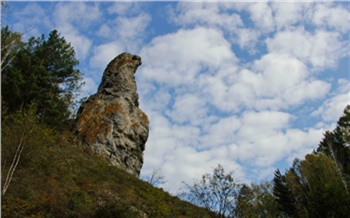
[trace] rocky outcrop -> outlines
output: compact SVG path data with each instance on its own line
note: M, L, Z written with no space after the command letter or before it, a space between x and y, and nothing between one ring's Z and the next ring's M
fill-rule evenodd
M147 115L139 109L138 95L136 91L136 83L134 75L137 69L142 63L139 56L126 53L122 53L110 62L104 72L103 77L98 89L97 93L89 97L87 101L83 103L79 109L74 131L77 141L80 143L90 152L101 155L108 159L112 165L124 170L138 177L143 163L143 153L148 136L149 130L149 121Z

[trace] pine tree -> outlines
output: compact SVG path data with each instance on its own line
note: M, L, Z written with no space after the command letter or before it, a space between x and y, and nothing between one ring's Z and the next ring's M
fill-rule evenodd
M350 104L344 109L344 113L337 123L337 127L332 131L327 131L324 135L324 139L320 143L317 150L317 153L323 153L330 157L330 158L334 160L338 167L338 170L346 175L347 178L350 179Z
M275 175L273 181L274 182L273 193L279 205L280 210L284 212L288 215L292 217L296 215L296 208L293 196L291 191L289 188L285 178L278 169L275 171Z
M49 35L47 40L44 35L37 38L32 37L28 41L18 52L15 57L8 66L2 72L2 98L8 109L11 112L22 109L27 109L32 103L36 103L38 108L37 115L39 120L52 126L59 127L63 122L68 120L71 114L70 108L74 102L74 98L82 84L81 82L82 74L76 67L79 63L75 56L74 48L54 29Z

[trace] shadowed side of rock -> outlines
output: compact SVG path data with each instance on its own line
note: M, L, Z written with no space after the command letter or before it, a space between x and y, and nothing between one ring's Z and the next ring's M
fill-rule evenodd
M79 109L74 131L77 141L82 144L87 151L101 155L108 159L112 165L124 170L138 177L143 164L143 153L148 136L149 130L149 123L147 115L139 108L137 89L134 73L141 64L141 58L135 55L123 53L111 61L104 72L103 77L98 89L97 93L89 97L87 101L83 103Z

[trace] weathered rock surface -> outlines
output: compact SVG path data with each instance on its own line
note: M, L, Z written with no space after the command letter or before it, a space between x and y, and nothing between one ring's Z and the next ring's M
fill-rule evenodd
M141 57L126 53L122 53L110 62L105 70L101 83L96 94L89 97L87 101L83 103L78 112L77 120L75 124L75 131L76 139L80 143L90 152L101 155L108 159L112 165L124 170L138 177L143 164L143 153L148 136L149 130L149 121L147 115L139 109L138 96L136 89L136 83L134 75L137 69L141 64Z

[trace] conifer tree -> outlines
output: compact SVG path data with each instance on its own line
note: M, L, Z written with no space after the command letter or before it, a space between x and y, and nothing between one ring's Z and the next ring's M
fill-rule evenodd
M20 109L26 109L31 103L36 103L38 107L37 115L40 121L56 127L60 125L69 118L71 114L69 109L74 102L74 98L81 86L82 73L76 67L79 63L75 56L75 52L72 46L54 29L46 40L44 35L37 38L32 37L28 41L17 53L11 62L2 72L2 99L11 113Z
M278 169L275 173L274 182L274 195L282 211L292 217L347 217L350 212L350 196L349 192L350 182L349 171L350 149L349 145L350 115L350 105L344 111L344 115L339 119L337 127L334 131L327 131L317 150L311 154L306 155L304 160L295 160L293 165L283 176Z
M317 150L317 153L323 153L330 157L330 158L334 160L337 165L339 171L345 174L348 179L350 179L350 104L344 110L344 114L342 115L337 123L337 127L332 131L327 131L324 135L324 139L320 143Z

